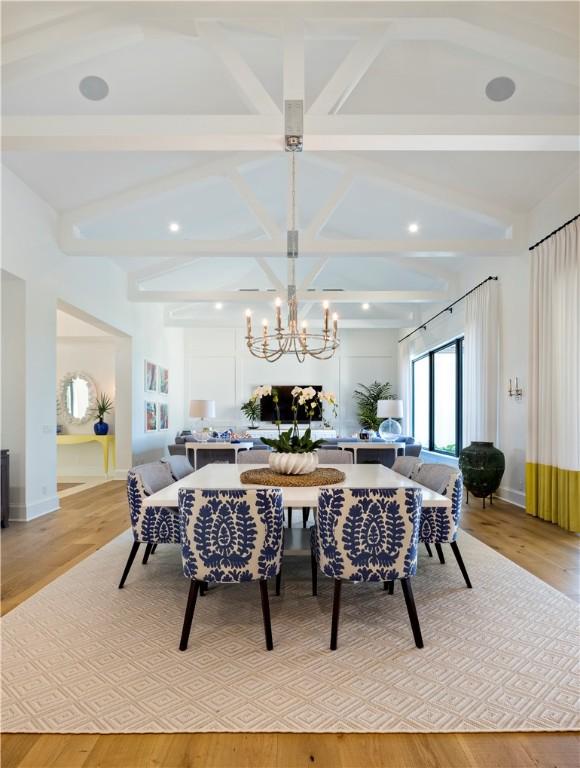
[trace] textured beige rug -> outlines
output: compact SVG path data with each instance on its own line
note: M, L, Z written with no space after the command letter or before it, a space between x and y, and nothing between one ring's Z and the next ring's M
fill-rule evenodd
M256 584L218 587L199 600L188 652L177 651L188 584L181 574L178 547L160 547L147 566L135 564L124 591L116 588L132 540L127 532L32 597L3 618L3 675L2 724L5 731L94 733L218 731L409 732L570 730L578 727L579 662L576 606L567 598L465 533L459 542L475 588L468 591L452 558L444 566L422 553L414 588L425 644L423 651L414 647L400 586L391 597L377 585L345 585L338 652L328 651L332 585L321 576L318 599L310 596L309 561L295 558L286 560L283 596L271 598L275 649L269 654L264 648L258 588Z

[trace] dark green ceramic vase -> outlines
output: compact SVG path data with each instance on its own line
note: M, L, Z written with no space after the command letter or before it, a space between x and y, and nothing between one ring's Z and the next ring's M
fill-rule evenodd
M476 497L483 498L496 491L500 484L505 468L505 458L503 453L490 442L479 442L473 441L470 445L462 449L459 459L459 467L463 475L465 488Z

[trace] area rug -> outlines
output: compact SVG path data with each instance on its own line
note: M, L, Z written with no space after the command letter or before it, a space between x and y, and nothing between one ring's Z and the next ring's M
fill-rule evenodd
M178 645L188 585L181 573L179 551L175 545L160 546L146 567L136 562L123 591L116 588L132 541L128 531L30 598L3 618L2 723L4 731L52 733L204 732L457 732L574 730L578 725L579 660L576 604L471 536L462 533L460 544L474 587L467 590L452 556L444 566L421 551L419 571L413 585L425 643L421 651L414 646L400 584L392 597L378 585L344 585L338 651L329 652L331 582L320 576L318 599L310 595L309 562L306 558L286 558L282 596L270 596L275 650L265 651L257 584L218 586L199 599L188 650L180 653Z

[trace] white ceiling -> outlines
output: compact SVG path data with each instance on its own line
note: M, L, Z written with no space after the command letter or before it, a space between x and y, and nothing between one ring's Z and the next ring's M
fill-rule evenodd
M501 134L507 118L520 115L529 134L540 132L537 121L578 115L578 4L569 2L345 3L290 4L284 3L55 3L49 2L3 2L3 110L5 116L139 116L144 126L155 116L249 116L258 110L237 78L256 79L260 102L282 107L284 96L284 36L293 23L301 22L304 42L304 99L307 112L339 70L364 55L360 42L385 34L374 56L362 67L341 99L338 116L377 116L377 123L406 114L418 135L424 120L449 116L453 134L454 116L473 116L478 134ZM2 161L60 213L69 214L81 243L94 243L95 254L115 260L143 290L156 290L176 316L203 323L218 315L221 323L239 322L241 303L214 310L210 293L248 288L279 292L285 277L285 235L288 205L288 155L281 151L237 152L225 142L221 151L203 152L167 151L74 151L65 138L59 151L42 149L43 143L5 151ZM469 260L469 249L443 248L440 243L487 241L491 250L519 220L570 174L579 172L576 151L402 151L312 152L298 156L298 220L302 241L349 241L339 252L305 256L298 261L298 283L304 281L320 258L329 257L305 289L453 291L453 275ZM341 315L357 323L412 322L419 307L431 312L433 305L399 302L372 303L369 311L352 302L341 305ZM77 86L85 75L98 75L109 83L109 97L97 103L83 99ZM175 244L232 239L231 254L176 253ZM512 100L492 103L484 94L488 80L509 75L517 85ZM171 301L171 291L208 291L206 303ZM226 55L206 31L208 17L215 17ZM385 241L385 253L378 257L367 254L360 242ZM258 247L271 237L274 246L265 258L267 269L257 263ZM255 239L257 252L239 253L240 246ZM158 265L169 267L164 275L143 272ZM406 226L416 220L420 232L410 236ZM178 234L167 231L171 220L181 224ZM413 252L413 239L427 243ZM256 313L270 305L255 303ZM147 256L147 242L157 242ZM320 232L306 231L315 222Z

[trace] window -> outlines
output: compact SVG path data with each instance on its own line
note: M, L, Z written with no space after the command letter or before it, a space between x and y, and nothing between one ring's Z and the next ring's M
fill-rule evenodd
M429 450L448 455L458 456L462 443L462 373L463 339L459 338L448 344L426 353L412 362L412 406L413 436Z

